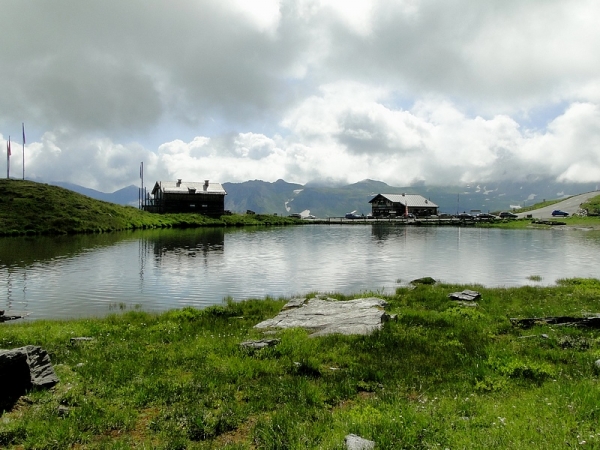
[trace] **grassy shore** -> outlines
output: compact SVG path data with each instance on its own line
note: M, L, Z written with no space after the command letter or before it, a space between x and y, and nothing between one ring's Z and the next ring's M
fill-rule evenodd
M378 449L472 449L476 448L517 449L599 448L600 392L595 361L600 358L600 331L592 329L538 325L531 329L514 328L508 318L577 315L600 311L600 280L570 279L551 287L490 288L439 284L398 289L394 295L386 296L389 312L399 316L373 335L309 338L302 329L279 331L273 336L282 339L278 346L254 351L240 349L241 341L264 336L252 326L278 313L285 300L271 299L231 302L201 310L189 308L158 314L132 312L96 319L3 324L0 328L0 348L12 348L34 343L48 350L61 382L52 390L31 392L0 417L0 447L16 449L307 449L342 449L344 435L354 433L375 441ZM476 289L483 295L478 307L463 307L448 299L447 294L466 288ZM70 337L93 337L93 341L70 344ZM541 279L537 274L530 274L531 281Z
M176 228L206 226L284 225L302 223L299 219L270 215L244 215L236 214L213 218L197 214L153 214L134 208L96 200L60 187L27 181L0 179L0 236L21 235L92 233L113 231L171 227Z

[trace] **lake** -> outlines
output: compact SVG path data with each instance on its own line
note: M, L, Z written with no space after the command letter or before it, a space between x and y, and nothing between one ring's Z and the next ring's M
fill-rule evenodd
M307 225L277 228L158 230L93 235L0 239L0 307L8 314L30 314L26 320L96 316L132 309L159 311L187 306L202 307L221 303L227 297L237 300L252 298L291 296L315 292L361 293L370 291L388 293L416 278L430 276L442 282L477 284L488 286L552 285L559 278L582 277L598 277L597 261L600 248L600 232L557 229L545 230L511 230L458 227L420 227L397 225ZM529 276L541 276L541 281L531 281Z

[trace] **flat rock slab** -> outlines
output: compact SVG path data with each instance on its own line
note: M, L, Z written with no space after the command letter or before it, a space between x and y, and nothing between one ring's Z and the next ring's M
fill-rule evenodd
M481 298L481 294L479 292L470 290L464 290L461 292L456 292L449 294L448 293L448 297L454 300L465 301L475 301Z
M384 300L374 297L346 301L337 301L333 299L324 300L319 298L306 299L302 301L295 299L284 306L282 310L276 317L264 321L256 325L255 328L293 328L298 327L313 331L312 336L318 336L338 333L347 335L356 334L364 335L369 334L376 330L381 329L383 322L390 320L390 316L382 309L388 304Z

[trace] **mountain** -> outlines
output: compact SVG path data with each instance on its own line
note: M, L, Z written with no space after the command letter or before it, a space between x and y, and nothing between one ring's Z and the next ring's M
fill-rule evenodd
M420 194L440 206L440 212L454 213L475 210L495 212L526 206L544 200L557 199L597 190L597 183L559 183L549 178L536 178L520 182L508 181L449 186L430 186L423 183L411 186L399 187L391 186L383 182L369 179L348 185L338 186L322 182L313 182L302 185L279 180L272 182L255 180L238 183L222 183L228 195L225 199L225 208L233 212L244 212L251 210L256 212L283 215L294 213L309 213L319 217L339 217L350 211L366 214L371 211L370 200L379 193L399 193ZM138 206L138 188L132 185L110 194L104 193L69 183L56 183L51 183L97 199L125 205Z
M105 193L78 185L72 183L62 182L48 182L48 184L65 188L78 193L85 195L94 199L101 200L122 205L137 206L139 205L138 194L139 196L139 188L133 185L128 186L112 193Z
M223 183L222 185L227 193L225 200L225 209L235 212L245 212L249 210L261 213L276 213L282 215L287 215L288 213L286 206L304 187L299 184L288 183L281 179L272 183L258 180L248 181L241 183Z

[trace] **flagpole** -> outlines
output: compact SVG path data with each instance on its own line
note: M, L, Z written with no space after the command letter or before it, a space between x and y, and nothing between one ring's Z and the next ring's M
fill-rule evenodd
M22 124L22 142L23 148L22 146L23 162L23 167L22 178L24 181L25 177L25 157L24 148L26 140L25 136L24 125L24 121Z
M9 135L9 139L7 142L7 179L11 178L10 177L10 160L11 152L10 137Z

